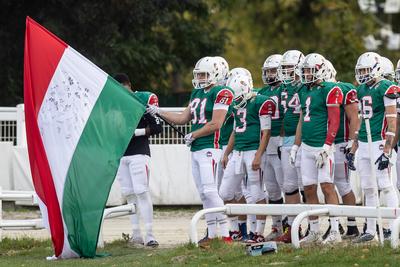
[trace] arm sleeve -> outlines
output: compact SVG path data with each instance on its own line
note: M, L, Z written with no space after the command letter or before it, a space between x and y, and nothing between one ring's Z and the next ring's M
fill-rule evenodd
M391 85L385 92L384 96L389 99L395 99L393 100L397 99L399 91L400 91L400 88L399 87L395 85Z
M335 139L337 131L338 131L340 122L340 107L338 106L328 106L328 127L327 134L325 142L325 144L330 145L332 145Z
M270 99L264 101L261 106L259 110L259 116L272 116L275 112L277 107L276 102Z
M153 92L149 97L148 101L148 105L154 105L158 107L159 107L159 101L157 95L156 96Z
M357 96L357 91L355 89L351 89L346 95L344 100L344 104L346 105L350 104L357 103L359 102Z
M162 132L162 126L159 118L158 117L154 117L150 114L148 113L144 115L148 125L145 127L150 129L148 136L156 135Z
M339 87L335 86L329 91L327 96L326 99L326 105L328 106L341 105L343 102L343 95L342 91Z
M228 110L229 106L232 102L234 97L232 92L228 89L221 89L217 94L214 102L214 106L213 109L215 110L219 109Z

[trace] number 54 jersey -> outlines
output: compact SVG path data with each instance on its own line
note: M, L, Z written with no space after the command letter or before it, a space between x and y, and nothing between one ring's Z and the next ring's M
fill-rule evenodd
M318 85L311 87L311 88L304 86L300 89L299 94L303 117L302 124L302 142L312 147L321 147L324 145L327 134L328 118L328 111L327 107L330 105L341 105L343 100L343 94L340 88L335 83L329 82L323 82Z
M235 123L235 137L234 150L238 151L242 151L257 150L259 146L260 142L261 131L260 122L260 116L268 115L272 117L275 113L277 108L277 103L272 99L263 95L258 95L254 96L248 100L246 105L244 108L234 109Z
M216 109L226 109L227 111L233 100L234 95L232 90L228 87L224 86L215 86L208 90L198 89L194 89L192 92L189 105L191 112L191 131L195 131L203 127L207 123L211 121L213 112ZM191 146L191 152L197 151L208 148L212 148L221 149L221 141L220 130L217 130L216 132L210 135L201 137L194 140ZM226 115L229 117L230 113Z
M387 122L385 116L385 108L384 97L387 97L389 99L396 99L397 95L398 87L392 82L388 80L384 79L377 83L372 86L368 86L367 84L363 84L358 87L357 90L358 97L361 104L361 110L364 118L369 118L370 122L371 134L372 140L373 142L385 139L385 134L387 127ZM359 140L363 142L368 142L367 139L366 127L363 119L359 132ZM395 103L392 105L397 105L395 101L392 101Z

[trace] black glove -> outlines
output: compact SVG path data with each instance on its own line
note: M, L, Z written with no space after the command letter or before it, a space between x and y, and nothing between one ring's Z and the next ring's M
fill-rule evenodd
M278 157L281 161L281 146L278 146L277 151Z
M388 168L390 162L389 159L389 155L385 154L387 153L382 153L376 161L375 164L378 164L378 170L383 170L387 168Z
M354 164L355 157L354 153L353 153L350 152L345 155L347 161L348 169L354 171L356 170L356 168Z
M393 148L396 152L397 154L398 150L398 145L396 144Z

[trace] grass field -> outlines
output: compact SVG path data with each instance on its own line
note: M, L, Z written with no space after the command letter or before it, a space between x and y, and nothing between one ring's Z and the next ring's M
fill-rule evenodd
M94 259L79 259L55 261L46 261L45 257L53 254L50 241L40 241L32 239L4 239L0 244L0 266L23 266L27 267L42 266L168 266L177 266L181 265L192 266L271 266L393 266L400 266L400 251L394 251L389 246L381 247L374 245L369 245L357 247L342 245L335 247L312 247L296 250L287 245L279 246L277 254L269 254L256 257L246 256L244 247L239 244L227 245L216 242L212 244L211 248L206 250L196 248L190 245L185 245L173 248L143 249L131 248L122 240L107 244L103 250L98 251L99 254L109 253L111 256L98 257Z

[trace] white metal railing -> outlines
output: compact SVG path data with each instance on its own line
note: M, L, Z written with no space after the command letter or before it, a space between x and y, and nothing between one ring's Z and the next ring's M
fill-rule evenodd
M198 241L197 228L197 224L200 218L207 214L219 212L225 213L227 215L248 215L252 214L257 215L281 215L296 216L291 229L292 245L296 248L300 247L298 232L300 224L304 218L313 215L320 215L336 217L348 217L373 218L378 218L379 212L382 219L394 219L393 227L392 240L391 242L392 248L397 248L399 244L400 212L400 208L376 207L337 205L319 205L297 204L228 204L221 207L200 210L193 216L190 225L190 241L196 245Z
M21 104L16 107L0 107L0 142L10 141L14 143L14 145L26 146L25 122L24 113L24 106L25 105ZM169 125L163 123L163 130L161 134L154 136L150 137L149 140L150 144L184 144L183 138L178 135ZM185 134L190 133L190 124L185 125L175 125L179 130ZM182 112L184 108L174 108L161 108L164 110L172 112Z

